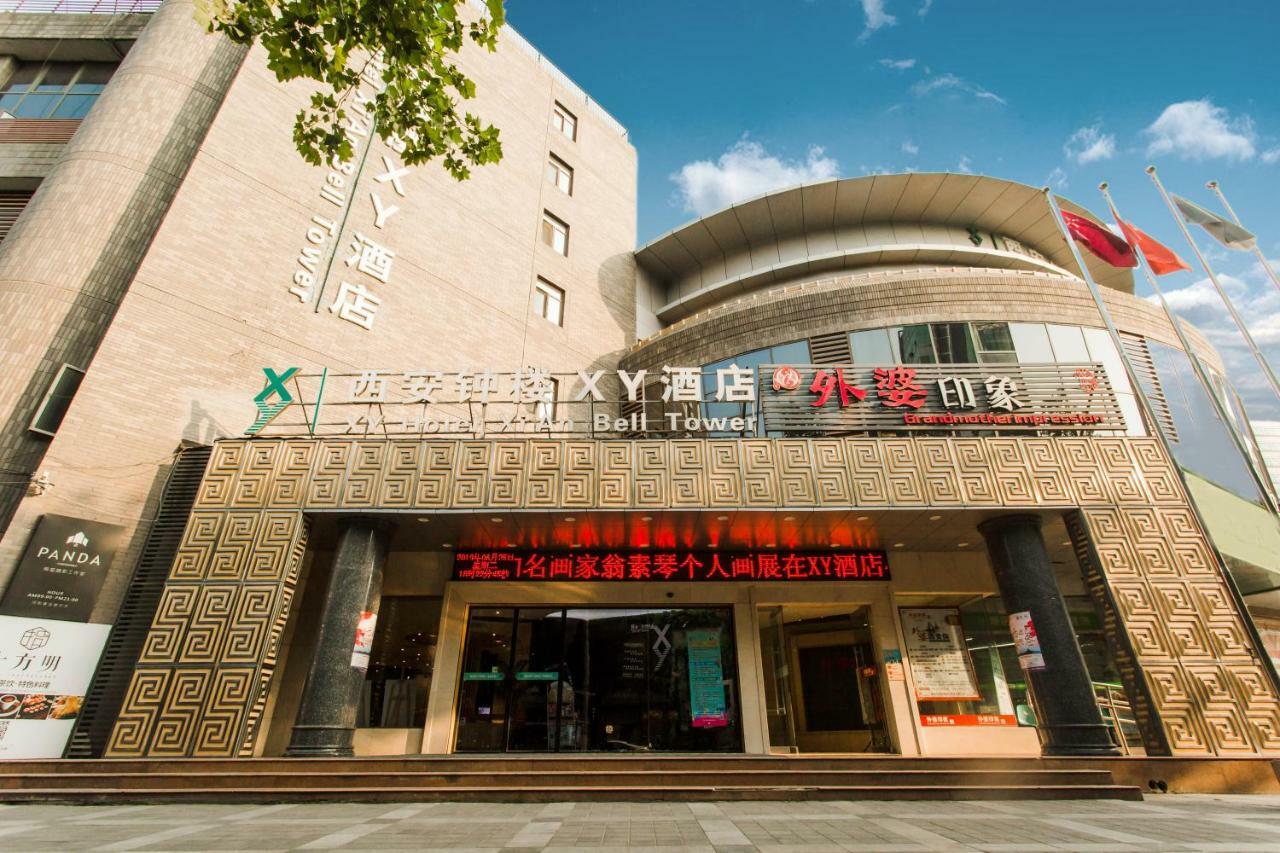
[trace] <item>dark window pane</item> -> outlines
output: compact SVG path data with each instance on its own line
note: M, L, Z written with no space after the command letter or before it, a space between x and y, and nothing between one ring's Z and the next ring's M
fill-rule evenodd
M898 330L898 348L903 364L932 364L936 362L931 333L928 325L922 325L905 326Z
M432 675L442 600L436 597L385 596L381 600L358 719L359 727L420 728L425 725L427 703Z
M114 63L93 62L84 64L83 69L77 80L77 84L105 84L110 80L118 66Z
M938 363L972 363L977 361L967 322L950 324L935 324L933 328L936 344L936 352Z
M1000 322L998 323L974 323L974 329L978 338L979 349L985 351L1014 351L1013 340L1007 323Z
M80 67L80 63L71 63L53 62L46 65L44 73L39 82L41 90L47 90L51 88L64 89L72 80Z

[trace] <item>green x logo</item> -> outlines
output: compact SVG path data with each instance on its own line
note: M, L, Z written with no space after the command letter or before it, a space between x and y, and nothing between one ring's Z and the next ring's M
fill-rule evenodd
M258 412L256 420L245 432L246 435L256 435L295 400L285 384L299 372L301 368L293 367L279 373L271 368L263 368L266 380L266 385L253 400ZM272 402L272 396L279 398Z

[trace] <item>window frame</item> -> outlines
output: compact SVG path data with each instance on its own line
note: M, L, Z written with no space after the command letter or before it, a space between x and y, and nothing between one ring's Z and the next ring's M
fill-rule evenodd
M563 257L568 257L569 249L570 227L568 223L544 209L543 213L541 230L542 243ZM555 243L554 236L557 232L557 227L563 238L563 249L557 248ZM553 239L547 240L548 231L553 235Z
M558 327L564 327L565 290L539 275L535 280L534 297L535 295L534 310L544 320ZM545 309L554 300L558 307L555 320L549 316ZM543 304L542 308L538 305L540 296Z
M51 62L20 62L7 83L0 90L0 97L16 94L18 98L11 108L0 107L0 111L18 119L35 120L83 120L83 116L60 116L56 114L69 98L80 98L93 96L85 115L102 94L118 66L114 67L106 82L102 83L82 84L81 80L91 71L90 66L112 65L108 62L72 61ZM44 91L39 88L55 66L76 66L67 82L57 91ZM42 97L54 97L45 113L38 116L23 115L18 111L30 96ZM12 77L17 76L23 65L37 66L31 80L25 84L25 89L15 91ZM102 87L96 92L75 92L76 86L94 85Z
M566 108L561 102L555 101L553 107L552 126L572 142L577 142L578 121L577 116Z
M553 153L548 153L547 176L553 185L567 196L573 196L575 173L574 169L565 161ZM560 178L564 178L564 185L561 184Z

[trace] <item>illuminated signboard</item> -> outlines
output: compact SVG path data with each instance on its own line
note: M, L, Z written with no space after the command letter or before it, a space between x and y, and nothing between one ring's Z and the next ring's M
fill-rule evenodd
M770 551L727 552L674 550L562 552L497 550L460 550L455 554L453 579L459 581L605 582L682 581L741 582L764 581L887 581L891 579L886 553L879 550L848 550L824 552Z

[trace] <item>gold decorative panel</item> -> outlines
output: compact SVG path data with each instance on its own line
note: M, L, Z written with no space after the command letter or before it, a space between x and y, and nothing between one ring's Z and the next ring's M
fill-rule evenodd
M1236 755L1280 751L1280 702L1175 472L1154 439L1065 437L947 438L943 437L625 440L605 441L536 439L384 441L357 439L223 441L216 446L110 744L110 755L251 755L305 549L307 512L483 511L487 508L617 510L780 508L853 509L1059 509L1067 513L1079 555L1127 673L1127 683L1153 753Z

